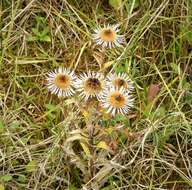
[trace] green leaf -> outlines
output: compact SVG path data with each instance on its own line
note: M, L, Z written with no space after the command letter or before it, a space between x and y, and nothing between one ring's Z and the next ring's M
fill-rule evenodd
M130 126L130 123L128 119L125 119L123 122L126 127Z
M49 28L47 27L45 27L41 33L42 36L44 36L48 34L49 32Z
M5 175L0 178L0 179L5 182L11 181L12 180L12 176L10 175Z
M112 186L111 188L111 185L108 186L101 189L102 190L111 190Z
M53 104L46 104L45 106L48 111L54 111L58 110L58 106Z
M192 103L192 92L188 91L187 90L185 97L185 103L191 105Z
M172 69L175 73L180 74L178 75L182 74L181 71L181 69L179 65L173 62L171 62L170 65Z
M181 34L184 39L185 40L186 40L190 43L192 43L192 33L190 29L190 24L186 23L187 24L183 25L180 26Z
M36 170L37 166L37 161L35 160L33 160L29 162L26 166L26 171L28 172L32 172Z
M132 5L134 9L139 7L140 3L140 1L138 0L132 0L129 2L131 7ZM133 4L134 2L134 6Z
M3 132L5 128L5 127L2 121L0 121L0 132Z
M0 121L0 129L3 129L4 127L4 125L2 121Z
M39 36L39 32L37 28L32 28L32 32L36 35Z
M38 41L37 37L33 36L31 36L27 38L27 41L31 42L36 41Z
M24 175L19 175L18 180L19 182L24 183L26 182L26 176Z
M192 32L190 31L189 30L186 36L189 42L192 42Z
M77 190L77 189L74 185L70 184L69 186L69 190Z
M36 16L35 18L37 23L45 23L46 22L46 18L45 18L41 16Z
M51 38L48 36L44 36L40 38L40 41L47 42L51 42Z
M122 4L122 0L109 0L109 4L115 9L119 9Z
M119 114L117 114L114 119L116 122L124 121L126 119L123 115Z
M10 127L16 129L20 127L20 125L18 121L13 121L10 125Z

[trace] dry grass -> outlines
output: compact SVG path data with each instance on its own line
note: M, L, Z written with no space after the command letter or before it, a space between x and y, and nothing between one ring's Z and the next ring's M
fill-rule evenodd
M107 0L47 0L43 1L31 0L2 0L1 5L1 31L2 47L0 60L0 190L15 189L47 189L64 189L73 190L77 189L110 190L114 189L137 190L190 190L192 186L192 91L191 47L192 41L191 23L192 3L187 0L161 0L157 1L143 0L122 0L121 8L117 10L110 6ZM45 84L45 73L61 65L71 68L77 73L88 70L101 71L105 74L112 70L118 72L127 72L135 82L135 107L132 112L125 117L119 115L113 118L105 114L100 108L95 101L86 102L80 102L78 97L67 99L59 99L47 91ZM125 48L121 48L104 51L94 44L91 38L91 33L98 23L121 23L121 32L125 34L127 43Z

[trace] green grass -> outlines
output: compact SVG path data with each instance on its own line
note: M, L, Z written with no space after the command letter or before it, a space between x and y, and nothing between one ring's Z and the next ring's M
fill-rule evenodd
M25 189L63 189L74 190L78 189L109 190L115 189L146 190L190 190L192 186L192 71L191 51L192 47L192 34L191 30L192 18L192 3L187 0L162 0L156 1L140 0L125 0L119 1L120 9L115 7L114 1L103 0L99 1L77 0L42 1L28 0L24 1L18 0L13 1L3 0L1 4L1 32L2 46L0 60L0 190ZM106 74L110 71L127 72L135 83L135 102L134 109L126 116L119 116L111 117L101 110L96 101L81 102L78 97L66 99L60 99L48 92L45 79L46 73L60 66L69 67L78 74L84 71L100 71ZM92 42L91 35L96 25L106 23L120 23L121 33L125 35L127 43L124 48L120 48L103 51ZM154 94L154 88L159 88Z

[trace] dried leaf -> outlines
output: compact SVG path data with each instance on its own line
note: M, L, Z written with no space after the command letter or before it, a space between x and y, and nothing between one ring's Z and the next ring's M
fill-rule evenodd
M160 88L159 84L153 84L149 87L147 99L150 101L153 101L154 99L157 95L160 90Z
M76 134L72 136L68 138L67 137L66 143L72 142L78 140L82 142L82 141L87 142L87 139L80 134Z
M89 112L88 112L84 110L82 113L86 121L88 121L90 116Z
M107 128L106 131L108 135L112 135L113 131L114 131L114 127L111 126Z
M80 143L87 157L90 157L91 153L90 155L90 151L87 145L87 144L80 142L82 143Z
M110 149L114 152L117 150L118 146L118 141L114 140L110 142L109 145Z
M107 69L109 67L114 64L114 61L110 61L105 63L104 64L103 70Z
M101 68L102 63L103 65L104 58L103 54L100 52L96 52L96 50L93 54L93 56Z
M0 184L0 190L5 190L4 185Z
M95 177L95 181L98 182L105 181L105 179L106 179L110 176L111 172L111 171L113 168L114 167L110 164L107 164L103 166L96 175Z
M107 145L105 141L100 141L96 146L96 147L104 149L109 151L110 149L108 145Z

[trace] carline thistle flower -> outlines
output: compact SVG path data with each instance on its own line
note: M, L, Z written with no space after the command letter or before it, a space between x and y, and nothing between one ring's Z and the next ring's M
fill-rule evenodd
M80 96L86 100L88 100L88 98L97 97L101 94L105 86L105 80L103 75L99 73L89 71L86 75L86 73L81 74L77 80L75 84L76 90L80 92Z
M96 44L100 45L105 48L110 48L119 47L125 42L125 38L124 35L122 35L116 34L120 31L119 26L120 25L109 25L109 23L106 27L105 25L102 29L99 25L94 31L94 34L92 34L94 41L95 39Z
M111 73L107 75L106 78L106 85L109 86L113 86L117 88L118 89L120 89L122 87L130 92L132 92L134 89L133 83L130 79L128 75L125 73Z
M109 87L111 88L105 88L105 89L99 98L100 101L102 106L107 110L107 113L111 113L111 115L119 114L126 115L130 110L130 109L133 105L134 100L125 88L122 87L119 89L113 86Z
M74 72L69 70L69 69L61 67L60 67L52 71L47 74L47 87L52 94L56 94L59 97L69 97L75 94L74 85L74 84L77 79L77 78L74 73Z

